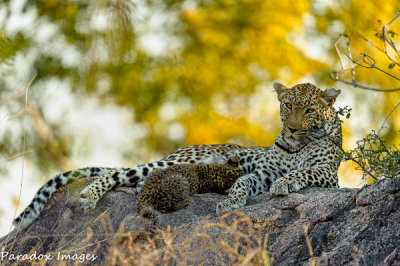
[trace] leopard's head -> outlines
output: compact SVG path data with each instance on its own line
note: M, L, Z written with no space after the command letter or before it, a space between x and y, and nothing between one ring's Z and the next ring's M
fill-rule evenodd
M313 128L321 128L324 121L334 120L336 116L332 107L332 106L340 92L341 91L331 88L323 91L311 83L298 84L291 88L287 88L282 84L274 81L273 85L276 92L277 92L280 103L280 114L283 125L283 136L288 140L299 141L310 132Z

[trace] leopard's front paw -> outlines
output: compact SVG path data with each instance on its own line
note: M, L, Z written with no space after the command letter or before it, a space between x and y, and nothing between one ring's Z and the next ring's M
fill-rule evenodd
M292 192L296 192L300 190L302 188L301 185L294 181L288 180L284 178L280 178L274 182L270 189L270 192L275 195L287 195Z
M229 202L228 200L224 200L224 201L219 202L216 207L216 214L219 216L227 212L234 210L234 209L230 204L229 206Z
M229 212L240 208L246 205L246 197L244 193L239 193L235 196L237 197L232 197L222 201L216 205L216 212L219 216L227 212Z

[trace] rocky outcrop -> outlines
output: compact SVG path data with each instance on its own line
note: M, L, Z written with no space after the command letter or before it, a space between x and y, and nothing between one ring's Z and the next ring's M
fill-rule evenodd
M184 265L193 264L227 264L240 263L244 264L309 265L315 263L322 265L400 265L400 179L385 179L359 189L334 189L312 188L282 197L273 197L269 192L250 199L245 207L238 212L229 213L219 218L215 213L216 204L227 196L215 194L194 195L188 207L175 212L163 215L157 230L149 231L149 222L135 214L137 197L132 188L124 188L108 193L99 203L95 209L84 213L79 210L76 203L80 191L87 181L81 180L70 185L58 192L37 221L22 232L14 231L0 239L3 263L15 262L19 254L18 262L24 261L28 265L32 261L50 261L56 264L62 260L68 264L72 264L81 261L88 264L125 263L144 265L159 263Z

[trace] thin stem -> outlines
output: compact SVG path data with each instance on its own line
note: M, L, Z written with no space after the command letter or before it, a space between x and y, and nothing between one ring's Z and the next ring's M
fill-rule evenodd
M395 79L400 81L400 78L397 77L387 72L381 68L376 65L376 61L370 56L365 53L361 53L361 58L357 61L353 59L351 52L350 45L350 37L341 34L334 44L341 66L341 71L333 75L332 71L329 75L333 80L358 88L368 90L382 92L391 92L400 91L400 88L390 89L381 89L364 86L360 84L355 81L356 74L354 66L360 66L364 68L369 68L376 69L381 72ZM390 35L391 32L388 30L394 22L396 22L400 17L400 13L396 13L398 14L388 23L381 26L381 32L379 37L384 43L384 49L381 48L373 42L366 38L362 33L358 33L359 36L367 42L371 44L379 51L385 54L388 59L395 65L400 66L400 62L394 58L390 55L388 49L393 49L394 53L396 53L399 58L400 56L400 52L397 48ZM348 40L346 44L347 48L347 56L351 62L350 67L345 67L343 56L339 48L339 42L341 37L347 37ZM351 70L351 82L341 79L341 76L349 70Z
M336 81L349 85L353 86L353 87L362 89L367 90L381 92L391 92L400 91L400 88L390 89L385 90L371 87L364 86L354 81L349 81L343 80L335 76L334 75L331 71L329 74L330 78L331 78Z
M385 119L380 128L378 131L378 135L380 134L381 130L382 130L384 125L387 121L388 119L394 111L400 104L400 101L390 112L385 118Z

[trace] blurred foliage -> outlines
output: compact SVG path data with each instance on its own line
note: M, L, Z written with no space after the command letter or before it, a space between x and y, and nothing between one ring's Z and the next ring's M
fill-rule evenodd
M0 63L13 65L18 58L30 58L24 63L26 70L25 84L36 73L35 87L55 79L69 82L75 93L84 94L131 108L135 115L133 123L141 123L147 127L146 148L158 154L165 154L185 145L234 142L256 145L271 145L279 131L277 104L274 93L269 85L276 79L290 86L306 80L314 82L322 87L331 86L343 87L329 78L328 72L339 67L337 52L333 44L340 34L351 36L351 49L355 55L362 52L368 53L395 75L399 72L399 65L389 65L385 56L377 53L376 48L364 39L380 42L376 34L380 23L390 21L400 7L399 2L394 0L380 2L355 0L340 1L216 0L158 0L136 1L112 0L84 1L76 0L27 0L19 11L10 1L3 1L0 5L0 10L5 16L0 25ZM36 165L56 164L59 168L65 168L56 160L57 155L67 159L72 153L66 142L73 142L74 136L63 132L63 122L48 126L54 130L51 146L56 147L58 155L47 151L48 141L34 130L28 130L28 147L35 151L28 157ZM366 69L359 69L358 78L363 82L385 88L400 86L383 75L377 75ZM382 102L377 106L370 108L370 115L382 116L390 111L399 100L398 93L383 95ZM0 153L10 156L21 150L21 140L6 133L0 148ZM12 28L14 12L32 16L32 24L26 28ZM36 114L46 122L46 114L40 111L40 90L32 89L31 105L39 109ZM15 87L0 79L2 100L15 93ZM254 96L260 100L268 98L258 116L254 115L255 101ZM175 107L175 114L165 119L166 102ZM392 128L400 126L400 120L393 115L388 121ZM374 93L365 94L353 93L364 103L366 97L374 97ZM357 126L350 127L345 125L344 133L357 132ZM13 75L10 71L5 71L0 76ZM231 111L221 111L221 104ZM153 50L161 45L161 52ZM132 156L138 151L132 147ZM400 32L393 28L393 34ZM24 127L31 128L26 122Z

